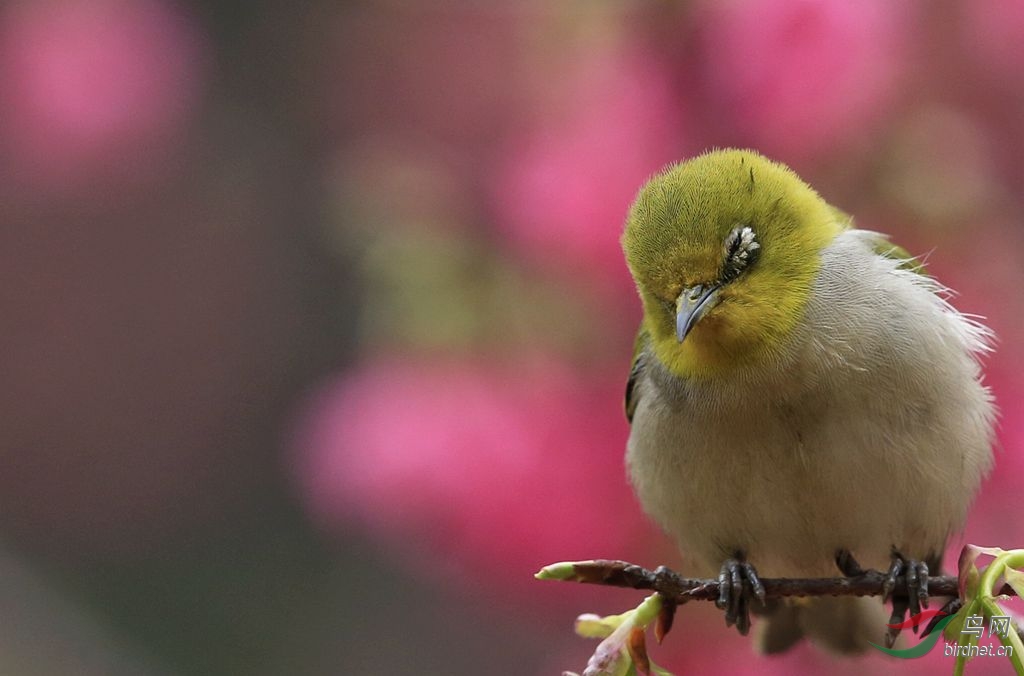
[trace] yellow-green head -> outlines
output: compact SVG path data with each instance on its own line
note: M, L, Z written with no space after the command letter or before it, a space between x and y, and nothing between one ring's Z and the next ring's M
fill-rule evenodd
M753 151L728 149L709 152L663 170L642 187L629 212L622 241L628 265L636 282L644 307L644 325L656 355L672 373L682 377L713 377L738 367L756 364L772 357L799 323L820 264L820 253L847 225L842 216L786 166L771 161Z

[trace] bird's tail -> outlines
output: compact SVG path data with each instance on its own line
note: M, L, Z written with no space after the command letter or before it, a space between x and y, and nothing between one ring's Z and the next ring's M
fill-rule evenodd
M830 652L845 655L861 653L869 647L869 642L881 643L886 630L887 612L877 598L863 597L825 597L787 600L775 602L766 609L762 621L757 623L756 646L760 653L773 654L783 652L805 637L818 646Z

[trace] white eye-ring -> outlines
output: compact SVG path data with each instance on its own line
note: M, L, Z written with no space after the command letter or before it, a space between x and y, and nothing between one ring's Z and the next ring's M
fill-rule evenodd
M756 234L750 226L744 225L733 229L727 237L724 243L724 256L722 276L722 282L728 282L735 278L754 262L759 254L760 246L756 239Z

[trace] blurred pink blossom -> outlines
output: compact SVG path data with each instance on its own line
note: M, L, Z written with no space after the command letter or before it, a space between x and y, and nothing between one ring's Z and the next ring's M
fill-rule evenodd
M1024 67L1024 3L1019 0L990 0L986 2L962 2L961 7L966 14L965 21L960 24L964 28L965 53L977 59L986 71L1005 79L1006 83L1018 90L1021 82L1021 72Z
M531 575L543 565L558 560L628 554L627 545L650 533L628 486L623 464L626 424L621 409L621 389L583 381L551 364L512 368L450 363L417 363L393 360L367 364L325 388L312 399L300 422L294 469L301 492L315 520L328 530L357 526L391 545L415 568L435 570L449 579L465 574L480 582L499 578L502 593L529 589L543 596L557 589L539 589Z
M994 352L984 359L985 381L994 393L999 413L993 472L983 485L962 537L962 542L984 546L1017 547L1024 541L1024 523L1015 515L1019 512L1021 479L1024 474L1024 380L1021 369L1021 347L1024 343L1024 327L1020 320L1024 310L1024 301L1019 294L1006 292L1024 286L1024 268L1004 252L1018 250L1024 243L1024 235L1015 221L978 221L965 224L959 240L953 240L936 253L934 269L937 278L947 283L958 292L952 303L963 311L979 314L995 334ZM956 561L950 558L948 566Z
M641 184L667 163L680 159L687 132L683 111L671 92L671 75L654 56L640 49L607 50L579 66L569 81L559 82L559 109L544 118L521 137L513 138L503 165L495 172L491 189L499 227L518 248L529 256L571 274L586 273L588 281L613 285L619 289L632 290L618 241L627 210Z
M984 483L975 503L970 511L967 525L955 539L956 546L969 543L984 546L995 546L1009 549L1020 546L1024 539L1024 526L1017 517L1020 507L1020 478L1024 472L1024 389L1016 373L990 372L987 380L992 386L1000 413L993 471ZM947 552L947 566L955 566L958 548Z
M175 132L195 103L200 83L200 46L195 25L177 6L162 0L97 0L92 2L54 1L8 4L0 16L0 96L6 114L0 122L0 138L11 151L17 172L48 185L70 184L94 174L112 172L119 177L129 177L142 168L159 164L160 150L167 150Z
M909 39L906 3L871 0L850 3L845 0L733 0L719 3L705 3L703 15L702 61L710 86L744 141L786 162L833 151L835 147L863 137L872 125L885 117L893 103L904 45Z

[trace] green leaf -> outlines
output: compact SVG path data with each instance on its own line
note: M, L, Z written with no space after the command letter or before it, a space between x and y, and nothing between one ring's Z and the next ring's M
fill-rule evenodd
M589 638L604 639L611 635L634 610L623 614L607 616L602 617L595 614L583 614L577 617L574 627L576 634L584 638Z
M559 562L544 567L533 576L539 580L568 580L576 578L575 562Z
M973 598L977 591L977 583L980 578L980 574L975 563L981 555L996 557L1005 551L999 548L983 547L968 544L962 550L958 562L958 582L960 598L968 601Z
M1024 599L1024 573L1016 569L1007 566L1003 573L1005 580L1013 589L1020 598Z

